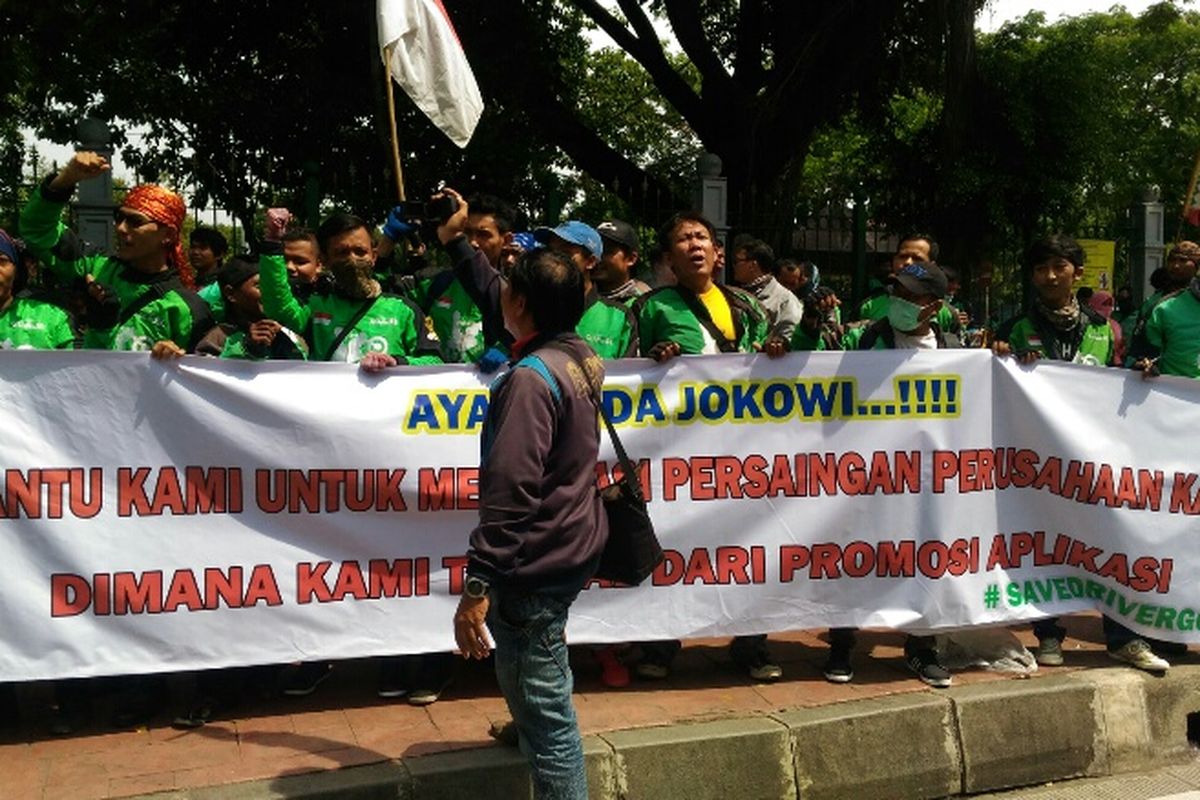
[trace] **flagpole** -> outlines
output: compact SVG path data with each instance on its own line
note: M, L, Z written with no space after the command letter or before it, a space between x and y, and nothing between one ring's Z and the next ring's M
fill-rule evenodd
M387 103L391 141L393 165L399 201L403 202L406 198L399 146L393 83L390 60L394 49L397 43L394 42L384 50L384 60Z

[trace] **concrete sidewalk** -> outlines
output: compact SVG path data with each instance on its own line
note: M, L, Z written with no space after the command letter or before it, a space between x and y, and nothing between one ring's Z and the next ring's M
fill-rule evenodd
M1200 659L1192 652L1161 679L1120 666L1104 655L1098 615L1069 618L1065 667L1044 669L1028 680L973 670L956 674L951 690L933 691L910 675L902 662L902 635L895 632L862 632L853 684L831 686L819 674L827 650L817 631L772 636L772 650L786 672L779 684L755 684L730 668L724 641L692 641L680 655L670 680L635 683L626 690L605 690L587 648L573 649L579 717L586 741L594 798L934 797L988 791L1061 779L1145 770L1189 757L1188 724L1200 730ZM457 679L439 702L423 709L375 698L373 664L349 661L308 699L272 698L246 702L231 715L195 731L181 732L168 727L174 707L168 707L145 729L111 733L98 725L106 717L103 703L94 704L94 724L69 737L50 738L38 713L45 689L22 686L23 724L0 738L0 798L106 798L155 794L201 798L313 797L528 797L528 777L518 752L494 745L486 735L490 723L508 717L486 665L461 663Z

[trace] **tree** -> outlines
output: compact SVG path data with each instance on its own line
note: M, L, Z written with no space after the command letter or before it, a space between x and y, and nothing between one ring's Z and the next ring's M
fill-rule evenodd
M390 164L382 67L374 41L374 4L294 3L281 0L193 3L180 0L132 0L118 4L79 0L52 4L13 0L0 9L12 46L0 57L20 80L14 90L0 95L10 122L30 125L48 140L71 142L77 119L90 114L115 123L115 142L143 178L190 188L195 204L216 203L232 212L252 232L255 208L278 203L304 209L307 188L315 184L326 201L377 219L396 199ZM544 195L532 163L551 164L558 155L501 106L491 102L475 141L465 152L454 147L401 94L399 119L409 191L416 197L431 191L439 180L496 190L524 201ZM144 128L147 132L139 141L131 140L127 131Z
M653 204L653 196L671 193L677 205L687 203L658 172L631 159L607 135L602 120L587 120L577 83L562 66L579 56L569 34L587 19L604 30L646 73L663 99L686 123L706 149L722 157L729 180L734 217L769 216L789 222L806 152L819 128L852 108L860 90L881 78L903 9L921 4L855 0L833 3L798 3L785 0L657 0L647 8L635 0L617 0L623 20L596 0L556 3L549 0L463 0L461 17L473 24L459 27L469 54L477 65L486 94L508 100L511 105L539 109L530 119L548 140L557 143L579 168L638 209ZM668 20L686 58L673 59L659 39L651 18L658 11Z

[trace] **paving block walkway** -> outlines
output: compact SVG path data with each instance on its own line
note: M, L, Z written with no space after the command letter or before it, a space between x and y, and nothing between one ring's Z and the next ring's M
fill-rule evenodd
M15 691L18 710L0 736L0 798L93 800L297 775L452 750L496 746L486 734L491 723L508 718L487 663L458 663L456 679L439 702L423 708L375 697L375 663L365 660L339 663L333 675L312 696L297 699L274 696L253 696L205 727L190 731L174 730L169 722L182 708L189 678L171 677L167 700L146 727L118 732L105 725L112 708L103 695L92 698L90 718L73 734L56 738L47 732L48 685L22 685ZM860 634L854 683L829 685L819 673L827 652L823 631L772 635L771 651L784 669L784 679L775 684L755 684L731 667L724 640L688 641L667 681L636 681L624 690L605 689L588 647L571 648L576 678L576 704L583 734L769 713L900 693L934 692L909 674L902 659L903 634L892 631L865 631ZM1104 652L1098 615L1083 615L1066 619L1065 667L1044 669L1031 678L1114 664ZM970 669L955 675L956 685L1027 678ZM1036 642L1027 628L1016 633L1028 647ZM1192 652L1178 663L1200 663Z

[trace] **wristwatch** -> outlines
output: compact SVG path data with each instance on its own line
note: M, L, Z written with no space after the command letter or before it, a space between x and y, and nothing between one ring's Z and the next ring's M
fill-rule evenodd
M468 576L465 583L465 593L468 597L479 599L487 596L490 586L487 581L477 577L472 576Z

